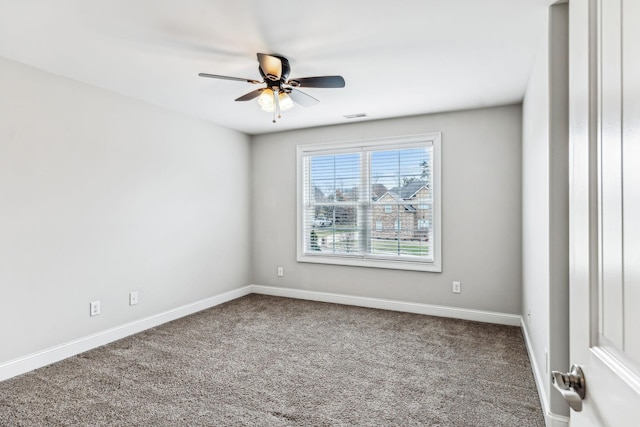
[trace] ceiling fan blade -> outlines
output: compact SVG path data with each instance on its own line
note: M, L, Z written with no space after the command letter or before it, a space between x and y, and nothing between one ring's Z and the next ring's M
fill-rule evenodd
M303 92L296 89L291 89L289 95L293 101L300 105L304 107L309 107L315 105L320 101L315 98Z
M248 82L254 84L259 84L264 82L262 82L257 80L249 79L234 77L218 75L205 73L199 73L198 75L201 77L205 77L212 78L229 80L238 81Z
M320 76L318 77L314 77L298 78L290 80L290 81L286 83L296 87L328 88L341 88L345 87L345 79L341 76Z
M261 88L250 92L234 100L237 101L248 101L253 99L259 96L265 89L266 88Z
M281 79L282 73L282 62L280 58L267 54L257 53L257 55L261 70L263 71L264 75L271 78L271 80L277 81Z

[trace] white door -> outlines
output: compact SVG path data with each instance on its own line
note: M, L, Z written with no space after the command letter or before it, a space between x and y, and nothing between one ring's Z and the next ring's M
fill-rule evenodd
M571 411L570 425L574 427L609 426L613 427L640 426L640 0L570 0L570 299L570 360L582 368L586 382L586 394L581 412Z

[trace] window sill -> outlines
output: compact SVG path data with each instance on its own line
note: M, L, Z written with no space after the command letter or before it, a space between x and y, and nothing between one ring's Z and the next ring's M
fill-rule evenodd
M417 261L380 259L364 258L357 256L350 257L346 256L338 256L316 255L306 254L302 255L298 254L297 262L315 263L319 264L351 266L402 270L413 271L434 272L438 273L442 271L441 266L437 261L431 262Z

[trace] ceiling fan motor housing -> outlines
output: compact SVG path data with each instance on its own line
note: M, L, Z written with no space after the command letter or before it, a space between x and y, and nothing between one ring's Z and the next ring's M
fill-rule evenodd
M279 79L278 76L270 74L266 74L259 65L258 69L260 74L267 83L270 81L279 83L279 87L286 82L290 73L290 68L289 61L285 58L281 56L277 55L269 55L278 58L281 62L281 75Z

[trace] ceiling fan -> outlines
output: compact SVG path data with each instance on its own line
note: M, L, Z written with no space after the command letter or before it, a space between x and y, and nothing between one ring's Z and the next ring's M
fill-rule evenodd
M266 84L266 86L252 91L236 99L235 101L248 101L258 97L258 102L262 110L273 113L273 122L276 123L276 117L281 118L281 112L293 108L294 102L302 106L307 107L314 105L319 102L317 99L299 90L300 87L309 88L345 88L345 79L341 76L324 76L289 79L290 69L289 61L283 56L257 53L259 65L258 69L263 79L263 81L204 73L199 73L199 76L204 77L246 82L254 84Z

